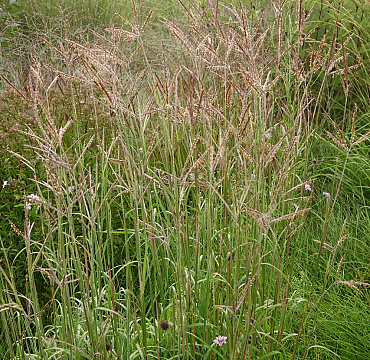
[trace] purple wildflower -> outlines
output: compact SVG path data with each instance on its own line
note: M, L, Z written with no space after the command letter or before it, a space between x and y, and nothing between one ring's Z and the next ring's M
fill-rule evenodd
M330 197L330 193L326 192L323 192L323 194L328 200Z
M195 176L194 173L189 173L188 177L190 181L194 181L195 180Z
M217 336L215 340L212 342L214 343L220 346L220 347L226 343L227 337L225 336Z
M311 186L309 185L311 184L305 184L305 190L311 192L312 190Z
M27 210L31 210L32 208L31 204L27 202L26 201L25 207Z
M42 202L42 199L38 196L34 194L32 194L26 197L32 202L34 202L38 203Z

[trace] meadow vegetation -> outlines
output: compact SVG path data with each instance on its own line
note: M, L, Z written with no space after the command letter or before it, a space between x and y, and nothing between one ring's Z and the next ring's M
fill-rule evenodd
M118 1L99 0L67 1L0 1L0 325L0 359L234 359L366 359L370 357L370 254L369 61L369 3L355 0L269 1L164 0Z

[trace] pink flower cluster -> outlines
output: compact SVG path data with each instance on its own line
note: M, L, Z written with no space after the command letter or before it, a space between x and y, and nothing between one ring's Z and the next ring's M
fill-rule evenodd
M225 344L227 339L227 337L225 336L217 336L215 340L213 342L218 345L221 346Z

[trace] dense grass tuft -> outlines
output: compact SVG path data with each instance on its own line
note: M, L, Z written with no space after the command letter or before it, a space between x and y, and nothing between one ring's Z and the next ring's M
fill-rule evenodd
M9 359L368 359L369 337L369 198L370 194L368 148L369 129L368 30L365 22L368 6L357 2L294 1L251 3L175 1L132 2L130 7L124 2L90 0L79 2L22 2L1 8L1 112L0 153L4 160L0 173L1 226L0 297L0 357Z

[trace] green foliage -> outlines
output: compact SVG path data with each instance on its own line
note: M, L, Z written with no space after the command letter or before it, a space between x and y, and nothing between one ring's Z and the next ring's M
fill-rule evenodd
M1 45L2 49L6 49L9 47L14 47L14 43L18 34L19 26L18 19L20 19L22 15L22 10L18 7L16 3L11 3L7 1L0 1L0 21Z

